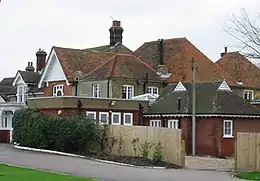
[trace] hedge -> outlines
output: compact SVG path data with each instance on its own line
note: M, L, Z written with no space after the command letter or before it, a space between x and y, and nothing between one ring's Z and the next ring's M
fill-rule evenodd
M23 146L33 147L34 148L47 149L65 152L71 153L84 154L90 150L90 145L94 142L100 142L102 135L102 131L100 127L95 122L84 117L76 116L78 117L51 117L43 116L38 110L26 109L23 109L16 111L13 117L13 123L14 135L13 140Z

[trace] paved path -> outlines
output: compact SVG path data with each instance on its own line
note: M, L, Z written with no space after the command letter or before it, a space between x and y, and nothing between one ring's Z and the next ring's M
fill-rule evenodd
M181 181L232 181L237 179L231 177L229 173L221 172L202 171L188 170L161 170L145 169L126 167L100 163L84 159L62 156L17 150L10 145L0 145L0 162L28 167L33 168L66 173L82 176L97 178L99 178L105 181L173 181L171 180Z

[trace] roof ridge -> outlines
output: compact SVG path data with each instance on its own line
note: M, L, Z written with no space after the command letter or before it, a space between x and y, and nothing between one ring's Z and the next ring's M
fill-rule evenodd
M156 70L151 66L146 63L136 56L131 54L132 55L128 55L134 57L136 60L143 64L147 67L149 68L156 73Z
M102 64L94 69L90 72L84 75L84 77L85 77L91 74L106 64L110 61L114 59L116 56L115 54L114 56L110 58Z
M185 37L177 37L175 38L169 38L163 39L162 37L163 41L175 40L188 39ZM154 41L150 41L144 42L144 44L149 43L156 42L159 40L152 40Z

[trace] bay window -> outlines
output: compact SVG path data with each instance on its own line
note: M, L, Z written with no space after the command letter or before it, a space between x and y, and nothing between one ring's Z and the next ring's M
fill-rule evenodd
M23 102L27 101L27 93L26 95L27 89L28 91L27 85L18 85L17 87L17 91L16 95L17 99L17 102Z

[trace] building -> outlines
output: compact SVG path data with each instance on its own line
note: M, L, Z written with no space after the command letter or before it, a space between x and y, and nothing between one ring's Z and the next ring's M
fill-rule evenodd
M260 69L246 58L246 57L238 52L229 52L227 51L227 47L225 47L225 51L221 54L221 58L215 63L219 66L233 77L239 85L233 85L231 86L232 90L240 96L247 100L252 101L260 98Z
M196 155L208 155L220 157L228 157L234 155L234 144L237 131L238 132L260 132L260 109L253 106L246 100L233 93L226 81L216 83L196 83ZM169 84L163 93L159 97L148 111L149 112L143 114L145 125L149 126L175 128L176 129L182 129L182 136L186 143L186 152L191 155L192 141L192 84L179 82L180 83Z

